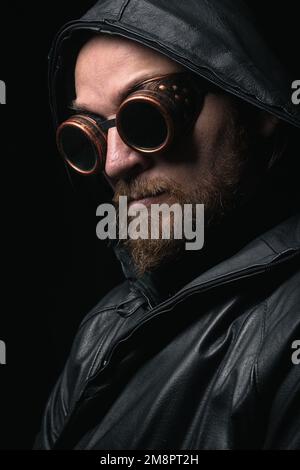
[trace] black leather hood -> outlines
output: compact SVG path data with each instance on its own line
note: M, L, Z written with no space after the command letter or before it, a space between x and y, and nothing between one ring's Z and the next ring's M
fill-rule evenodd
M131 39L156 50L212 82L223 89L295 126L300 128L300 107L292 104L291 78L266 44L256 28L254 20L245 4L239 0L187 0L181 1L159 0L99 0L80 20L71 22L64 26L55 38L49 57L49 79L51 108L56 126L66 116L67 102L74 97L74 82L73 77L75 60L79 49L91 34L104 33L118 35Z

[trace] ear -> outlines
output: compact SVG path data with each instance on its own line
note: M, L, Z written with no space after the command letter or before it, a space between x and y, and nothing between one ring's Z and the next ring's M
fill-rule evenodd
M262 137L268 138L272 136L277 128L280 122L279 118L267 112L263 111L261 111L259 117L258 130Z

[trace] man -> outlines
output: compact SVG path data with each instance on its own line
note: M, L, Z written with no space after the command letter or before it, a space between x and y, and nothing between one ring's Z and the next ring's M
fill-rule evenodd
M292 182L297 156L289 151L291 144L296 141L300 120L299 111L291 102L290 81L255 29L250 14L240 1L188 1L178 4L164 0L98 1L80 21L71 23L58 35L52 50L50 68L51 103L58 134L58 144L67 163L92 183L112 188L114 203L118 206L119 196L127 196L131 203L144 202L148 208L154 203L205 204L205 245L199 252L184 250L184 239L120 240L113 245L127 279L106 295L81 323L69 358L48 402L41 429L35 444L35 449L299 449L299 386L300 368L292 362L293 343L299 339L300 313L299 273L300 231L298 189ZM194 101L197 113L189 132L176 131L173 144L160 151L146 152L129 142L129 133L121 135L132 116L128 112L122 128L120 110L128 96L159 77L167 81L159 88L162 93L170 85L176 93L183 88L171 81L182 73L202 90ZM95 162L73 160L75 133L78 127L90 137L102 166L100 172ZM151 125L143 135L146 140L153 130ZM100 126L108 122L105 139Z

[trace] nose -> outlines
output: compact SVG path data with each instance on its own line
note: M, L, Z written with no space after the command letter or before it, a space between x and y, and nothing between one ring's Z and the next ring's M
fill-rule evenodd
M107 137L107 150L105 166L105 173L112 185L120 179L128 179L141 173L148 169L153 164L152 157L149 155L141 153L129 147L120 137L116 127L109 129Z

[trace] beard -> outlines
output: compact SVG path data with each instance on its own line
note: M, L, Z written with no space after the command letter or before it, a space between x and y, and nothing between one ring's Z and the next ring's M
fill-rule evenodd
M205 211L205 230L217 226L222 222L225 216L243 203L255 189L251 175L257 175L258 150L259 144L258 139L254 137L248 125L239 123L238 113L231 115L231 123L224 136L224 144L220 153L214 160L214 165L202 172L190 187L183 187L170 178L160 177L150 180L144 177L137 177L129 181L120 180L115 187L115 194L113 200L118 213L118 202L120 196L127 196L128 202L146 197L155 196L161 193L166 193L164 202L170 206L175 203L179 204L183 210L184 204L192 204L194 208L198 204L203 204ZM161 218L154 222L159 224L159 231L160 235L158 239L134 239L118 240L130 253L135 267L137 276L141 276L146 272L150 272L173 260L181 258L184 254L186 241L185 237L178 239L174 237L174 221L171 214L171 235L169 239L162 238L162 227L165 221ZM148 227L152 223L150 214L148 210L144 216L148 218ZM133 219L128 215L128 224ZM186 155L192 150L187 148ZM194 219L195 213L193 209L192 218ZM119 219L117 215L117 222L119 225Z

